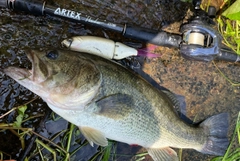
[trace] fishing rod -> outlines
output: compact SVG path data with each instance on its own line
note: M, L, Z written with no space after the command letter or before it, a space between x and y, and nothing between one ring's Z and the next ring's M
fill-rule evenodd
M101 20L84 14L80 12L69 9L48 5L46 1L40 2L36 0L0 0L0 6L8 8L14 10L27 12L36 15L46 15L55 16L67 19L73 21L98 27L111 30L120 33L125 37L134 39L139 40L143 42L155 44L156 45L174 48L178 48L182 56L187 59L203 61L210 61L215 59L228 61L232 62L236 62L240 61L240 57L232 50L227 48L223 48L221 43L222 39L220 33L211 27L211 21L209 17L205 12L200 9L200 5L199 0L194 0L193 2L195 10L195 17L190 21L182 26L180 30L182 34L181 35L169 33L164 31L157 31L125 24L124 25L112 23L105 20ZM214 14L214 9L211 10Z
M148 42L153 44L162 46L179 48L179 45L182 39L180 35L168 34L170 33L163 32L159 32L142 28L127 25L127 24L122 25L109 22L105 20L100 20L99 18L95 18L88 15L84 15L83 13L59 7L55 7L47 4L47 1L40 2L35 0L0 0L0 6L9 8L10 9L14 10L27 12L36 15L48 15L55 16L71 20L77 22L102 28L111 30L116 32L121 33L126 37L139 40L144 42Z

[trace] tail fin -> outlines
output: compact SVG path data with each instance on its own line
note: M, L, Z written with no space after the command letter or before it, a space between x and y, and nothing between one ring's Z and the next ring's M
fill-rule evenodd
M207 119L200 124L200 127L203 127L208 137L207 141L204 145L200 152L207 154L213 155L217 155L221 156L224 155L229 143L227 136L229 123L228 118L228 113L220 113L222 114L215 115Z

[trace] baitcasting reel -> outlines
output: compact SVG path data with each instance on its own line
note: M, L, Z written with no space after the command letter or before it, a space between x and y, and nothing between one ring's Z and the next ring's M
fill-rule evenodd
M212 25L214 23L210 17L214 17L216 12L212 14L208 14L199 8L198 4L195 8L195 15L193 19L188 23L183 25L180 30L182 32L183 36L182 44L180 46L180 52L184 58L191 59L191 60L210 61L216 58L221 52L221 44L222 38L218 31L213 28ZM211 7L210 11L214 11L215 7Z
M181 27L180 31L183 35L181 44L180 45L180 52L183 57L187 59L193 60L204 61L211 61L216 59L221 60L236 62L240 61L240 57L233 51L229 48L223 47L222 42L222 37L219 32L215 29L213 27L215 24L213 20L212 20L216 15L216 8L212 6L209 7L208 13L200 9L200 1L196 1L194 5L195 5L195 14L193 19L186 24L185 24Z

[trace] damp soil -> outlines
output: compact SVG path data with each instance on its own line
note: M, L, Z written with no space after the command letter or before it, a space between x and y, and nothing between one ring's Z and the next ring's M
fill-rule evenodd
M107 30L50 16L36 16L18 11L13 11L1 7L0 11L0 116L13 108L24 104L38 97L5 75L2 70L6 67L12 65L31 69L31 65L26 56L24 51L27 49L37 49L62 48L61 41L67 38L78 35L91 35L109 38L115 41L118 41L138 47L141 46L145 47L149 45L136 40L126 39L120 34ZM158 58L132 58L120 61L134 70L142 74L144 72L158 84L170 90L174 93L185 97L186 105L186 114L189 118L198 122L212 115L227 111L230 115L230 124L229 137L231 136L240 107L240 86L233 86L220 74L215 66L212 62L199 62L187 60L182 58L177 49L173 49L162 47L158 47L153 51L161 56ZM177 34L182 23L187 12L191 5L175 0L163 1L165 0L153 0L135 1L131 0L119 1L104 0L102 1L79 0L65 1L56 0L47 2L52 5L64 7L73 10L79 11L90 16L116 23L133 25L161 31L160 30L164 29ZM49 138L53 137L62 130L69 128L69 124L64 119L53 119L46 104L39 97L28 105L26 113L28 117L34 117L23 123L22 126L35 129L39 134ZM4 155L4 159L12 158L18 160L23 159L23 156L29 156L36 146L31 144L33 138L29 136L25 137L27 147L23 150L18 137L9 130L0 130L0 150ZM116 147L116 154L115 160L135 160L134 154L144 152L145 149L120 143L113 142ZM215 62L219 69L230 79L237 82L240 81L240 63ZM88 143L77 152L71 160L85 160L92 159L96 153L101 149L97 147L92 148ZM185 161L196 160L203 161L210 160L213 156L205 155L193 150L183 150L182 157ZM9 124L14 122L18 113L15 111L0 119L0 124ZM83 136L79 135L75 128L74 143L71 148L72 151L77 145L86 143ZM40 160L39 156L35 156L30 160ZM58 144L63 135L54 141ZM148 154L144 160L151 160ZM58 160L63 159L58 155ZM30 151L26 153L26 148Z

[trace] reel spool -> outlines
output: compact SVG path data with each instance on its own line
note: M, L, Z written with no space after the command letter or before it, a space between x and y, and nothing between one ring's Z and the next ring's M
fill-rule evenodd
M201 33L193 32L189 34L188 43L189 44L197 45L204 46L204 42L205 36Z
M188 39L184 41L187 43L185 44L192 45L199 45L204 47L208 47L210 46L212 42L212 38L209 34L205 34L200 32L190 32L188 36L187 35Z

